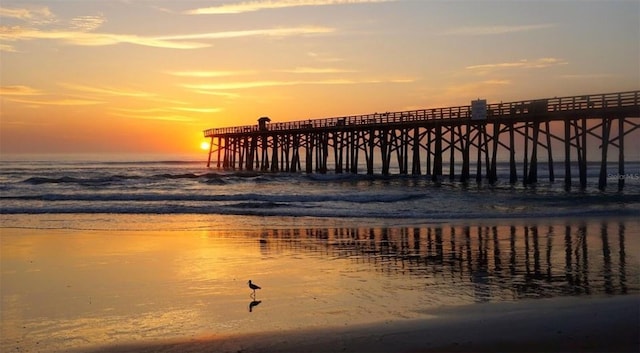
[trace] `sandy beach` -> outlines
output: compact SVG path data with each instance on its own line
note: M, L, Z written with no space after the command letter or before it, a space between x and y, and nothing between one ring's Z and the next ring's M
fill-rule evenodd
M508 303L475 304L470 306L440 309L432 312L434 318L391 322L359 326L296 331L289 331L220 337L214 336L181 341L155 342L110 346L76 352L92 353L159 352L163 353L182 352L241 352L245 353L298 352L400 352L413 353L436 352L635 352L639 351L640 315L640 297L636 295L610 297L578 297L531 300Z

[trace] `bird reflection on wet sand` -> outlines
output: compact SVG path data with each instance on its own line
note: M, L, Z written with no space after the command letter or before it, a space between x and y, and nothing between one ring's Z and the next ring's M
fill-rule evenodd
M254 301L250 302L249 307L249 312L252 312L254 307L260 304L263 301L252 300Z

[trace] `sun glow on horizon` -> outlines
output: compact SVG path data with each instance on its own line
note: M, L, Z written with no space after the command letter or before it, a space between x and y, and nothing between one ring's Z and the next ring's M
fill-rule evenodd
M203 150L208 151L210 148L210 143L206 141L202 141L200 145L200 148Z

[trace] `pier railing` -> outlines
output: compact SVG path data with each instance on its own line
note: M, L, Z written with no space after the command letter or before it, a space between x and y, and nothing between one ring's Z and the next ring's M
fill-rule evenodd
M579 113L588 110L634 107L640 106L640 91L623 92L550 98L501 103L487 104L487 118L516 118L531 114L537 114L567 112ZM288 131L338 127L359 127L376 125L410 123L435 120L454 119L471 119L472 114L471 105L393 112L376 113L325 118L273 123L268 125L268 131ZM263 131L256 125L250 125L208 129L204 131L204 137L210 137L228 134L239 134Z

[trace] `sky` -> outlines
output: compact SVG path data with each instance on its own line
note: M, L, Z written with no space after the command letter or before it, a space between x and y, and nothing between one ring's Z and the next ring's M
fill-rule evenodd
M255 124L259 116L270 116L272 123L366 113L468 105L472 99L483 98L494 102L636 90L640 89L640 1L608 0L522 1L352 0L217 0L203 1L175 0L3 0L0 4L0 155L27 153L132 153L175 154L200 152L204 129Z

